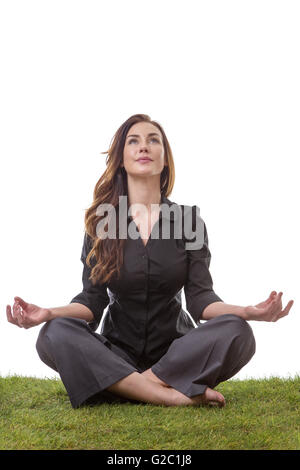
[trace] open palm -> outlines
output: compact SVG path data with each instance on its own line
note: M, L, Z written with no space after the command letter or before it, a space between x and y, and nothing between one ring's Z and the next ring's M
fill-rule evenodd
M288 314L292 306L294 301L291 299L283 310L282 305L282 292L276 293L276 291L272 291L268 299L253 306L248 306L245 308L246 316L248 320L253 320L275 322Z
M11 323L17 325L18 327L27 329L31 327L35 326L50 319L50 313L49 309L39 307L39 306L25 302L22 298L18 297L14 297L15 301L12 308L9 304L6 307L7 320Z

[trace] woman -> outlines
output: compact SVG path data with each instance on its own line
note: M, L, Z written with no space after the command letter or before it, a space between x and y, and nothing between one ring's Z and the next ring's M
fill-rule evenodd
M255 351L255 340L247 320L276 321L289 313L293 300L282 310L282 292L272 292L268 299L255 306L244 307L226 304L214 291L209 269L210 257L206 227L197 212L197 206L181 206L168 200L174 184L174 165L171 149L162 126L147 115L137 114L125 121L117 131L108 152L106 169L95 186L93 203L85 215L85 233L81 259L83 263L83 290L66 306L54 308L43 308L26 302L19 297L15 297L13 307L7 306L7 320L20 327L29 328L44 322L37 341L37 350L41 360L59 373L74 408L87 403L116 400L167 405L191 405L210 404L225 406L224 396L215 390L216 385L236 374L251 358ZM126 213L124 234L124 210L120 203L127 198L131 214ZM181 288L185 293L188 315L181 307ZM107 305L108 309L100 333L95 333ZM170 230L165 237L160 232L166 224ZM177 236L174 226L185 229ZM202 244L196 237L202 232ZM187 238L186 231L193 235Z

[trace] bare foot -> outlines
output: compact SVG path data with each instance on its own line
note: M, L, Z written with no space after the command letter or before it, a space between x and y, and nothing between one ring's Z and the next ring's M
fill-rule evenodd
M178 391L173 389L175 403L179 405L195 405L193 406L206 405L224 407L226 403L223 395L219 392L207 387L204 393L190 398ZM141 374L153 381L165 387L172 388L172 387L164 382L155 375L151 370L151 367L145 371Z
M214 390L208 387L207 387L204 393L194 396L190 398L174 389L174 400L176 405L194 405L192 406L206 405L224 407L226 403L224 397L221 393Z
M200 396L203 403L203 404L207 404L213 406L215 406L224 407L226 404L224 396L221 393L214 390L208 387L207 387L203 395L198 395L198 397Z
M148 369L141 373L143 375L147 378L165 387L171 387L166 383L164 382L160 379L152 372L151 368Z

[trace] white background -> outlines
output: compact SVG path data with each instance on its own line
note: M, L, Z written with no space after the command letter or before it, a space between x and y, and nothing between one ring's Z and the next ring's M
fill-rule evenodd
M34 346L41 326L26 331L6 322L6 304L12 305L14 296L44 307L64 306L81 290L82 265L80 259L84 228L84 211L91 203L95 184L105 169L105 156L99 153L107 150L117 128L132 114L145 113L162 124L172 148L176 170L175 187L170 199L181 204L198 205L207 226L212 257L211 268L215 292L227 303L241 305L255 304L266 299L272 290L283 291L283 307L292 298L294 303L289 316L275 323L251 322L257 342L257 352L251 361L235 378L282 376L289 377L299 373L299 193L300 68L299 63L300 35L300 7L298 1L176 1L172 0L40 1L1 1L0 6L0 95L1 209L0 374L45 377L59 376L40 361Z

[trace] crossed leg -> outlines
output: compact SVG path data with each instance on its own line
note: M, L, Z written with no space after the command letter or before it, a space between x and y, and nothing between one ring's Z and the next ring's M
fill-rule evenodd
M160 393L172 392L168 395L172 398L174 405L189 405L210 404L224 406L226 401L222 394L213 389L217 384L228 379L234 375L248 362L255 352L255 341L252 330L246 321L234 315L229 314L217 317L173 342L168 351L154 366L140 374L159 387ZM164 380L157 376L157 372ZM184 393L179 392L181 389ZM207 384L205 386L199 384Z
M182 404L195 404L193 405L206 404L224 406L226 404L224 396L219 392L215 391L208 387L207 387L204 393L192 398L196 398L195 402L191 403L185 403L187 397L179 392L182 396L178 397ZM164 387L173 388L160 379L152 372L151 367L142 373L142 374Z
M225 406L225 400L222 394L207 387L203 394L196 395L190 398L178 391L159 379L150 369L148 369L142 373L135 372L131 374L110 386L107 390L118 395L148 403L170 406L180 406L184 405L197 406L204 404L217 405L220 407Z
M50 321L41 329L37 343L37 349L41 359L50 367L58 371L69 395L72 406L76 408L89 397L102 390L131 399L148 403L170 406L212 404L225 406L225 400L221 393L214 390L215 386L233 376L250 360L255 350L255 341L250 327L244 320L233 315L224 315L209 321L180 338L174 340L167 352L154 366L140 373L124 360L107 348L101 335L92 334L83 320L61 318ZM111 386L112 370L115 380ZM87 391L87 383L90 387Z

